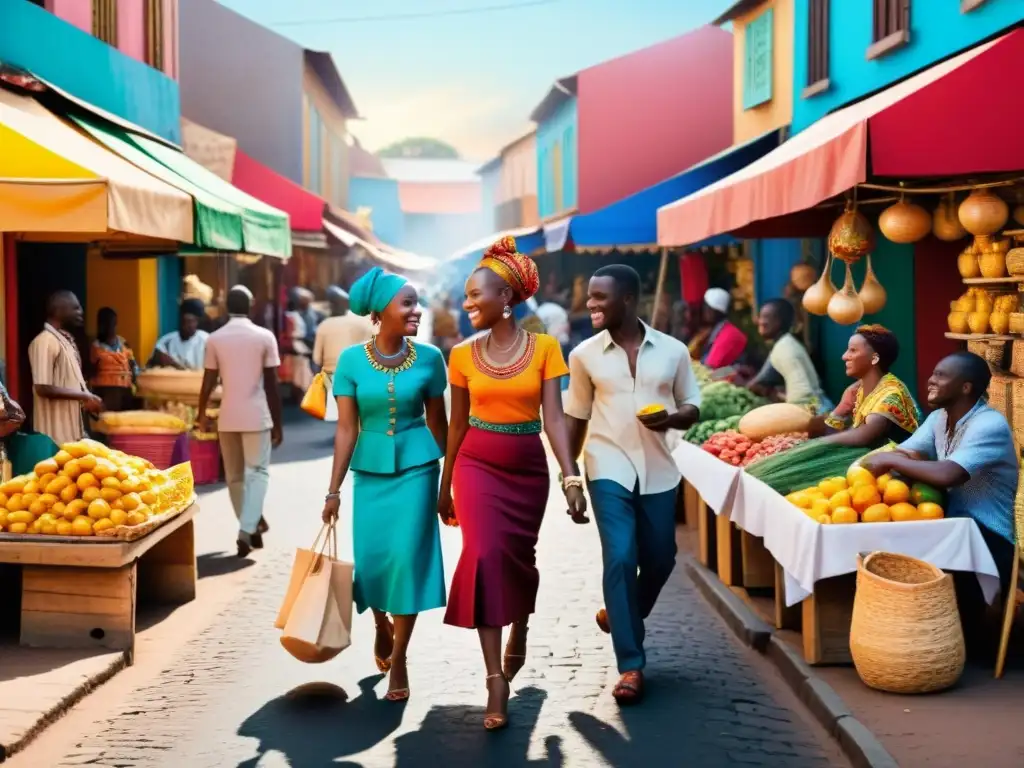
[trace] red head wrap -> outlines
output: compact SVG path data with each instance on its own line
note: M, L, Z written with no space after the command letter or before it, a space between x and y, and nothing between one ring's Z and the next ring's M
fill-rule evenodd
M499 275L510 285L518 302L524 302L533 296L539 288L539 278L536 265L532 259L517 251L515 239L509 235L497 241L486 250L478 267L489 269Z

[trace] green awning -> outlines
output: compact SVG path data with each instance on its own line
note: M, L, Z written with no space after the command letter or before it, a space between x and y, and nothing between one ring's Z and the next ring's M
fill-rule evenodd
M288 215L245 193L194 161L182 152L144 136L80 114L67 116L97 140L119 155L165 182L191 195L195 205L195 246L209 250L246 252L287 259L291 254L291 235Z

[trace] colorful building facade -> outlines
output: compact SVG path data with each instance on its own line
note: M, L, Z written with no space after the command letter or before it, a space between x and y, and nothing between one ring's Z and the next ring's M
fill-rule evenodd
M578 132L579 120L577 98L577 75L557 80L543 100L529 117L537 124L535 143L537 179L538 216L543 221L551 221L578 211Z

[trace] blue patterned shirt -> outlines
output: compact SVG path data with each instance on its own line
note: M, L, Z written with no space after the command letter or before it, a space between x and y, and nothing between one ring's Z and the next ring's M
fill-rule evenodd
M1012 543L1014 539L1014 506L1019 470L1011 430L1004 416L980 400L956 427L954 437L950 440L947 433L947 411L941 408L931 414L914 434L900 445L900 449L919 453L932 460L950 460L962 467L969 475L969 480L961 486L948 490L947 516L969 516Z

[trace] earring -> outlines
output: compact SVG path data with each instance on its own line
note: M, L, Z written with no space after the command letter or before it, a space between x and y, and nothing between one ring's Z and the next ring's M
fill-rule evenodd
M507 320L512 316L512 311L510 306L506 304L503 309L502 313L502 317Z
M879 364L880 360L878 356L877 355L872 358L872 365L878 366L877 365Z

